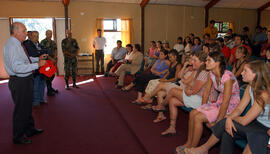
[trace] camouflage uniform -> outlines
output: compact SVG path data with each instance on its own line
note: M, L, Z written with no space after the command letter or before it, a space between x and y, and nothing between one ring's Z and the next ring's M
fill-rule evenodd
M56 60L56 58L55 53L57 49L57 45L56 45L55 41L51 40L49 40L45 38L46 39L42 40L40 44L45 47L45 48L49 50L49 56L54 59ZM54 74L53 76L49 78L50 77L45 77L46 81L47 89L47 95L49 96L53 96L55 92L56 94L58 91L52 88L52 82L55 76ZM55 63L54 63L55 65L57 64Z
M57 58L55 56L56 49L57 51L57 46L55 42L56 41L50 40L45 39L43 40L42 40L40 44L44 46L45 48L49 50L49 56L53 58L53 59Z
M65 76L66 84L68 84L68 80L70 75L72 74L73 83L77 82L76 81L77 69L77 59L76 57L72 57L64 54L64 60L65 68L64 66L65 72ZM71 54L76 54L79 48L78 44L76 40L72 38L71 39L65 38L67 39L62 40L62 49L63 53L65 51Z

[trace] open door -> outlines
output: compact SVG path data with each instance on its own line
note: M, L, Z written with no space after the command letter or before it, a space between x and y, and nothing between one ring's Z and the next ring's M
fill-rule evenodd
M0 18L0 27L1 31L0 40L0 79L3 78L1 79L7 78L9 77L6 72L4 66L3 53L3 49L6 42L9 39L10 35L10 23L9 18Z
M57 55L58 59L57 61L58 75L64 75L64 58L61 45L62 40L65 38L65 18L55 18L56 26L56 33L57 49ZM70 18L69 20L69 30L70 28Z

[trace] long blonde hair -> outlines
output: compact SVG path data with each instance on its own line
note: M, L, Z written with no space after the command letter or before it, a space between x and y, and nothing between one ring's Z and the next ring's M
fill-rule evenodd
M252 83L251 85L253 92L254 98L259 105L264 109L264 108L267 103L267 102L264 101L262 97L262 92L265 91L270 95L270 73L269 68L265 62L260 60L256 60L247 63L248 67L252 70L252 72L256 74L255 78ZM270 116L270 113L269 114Z

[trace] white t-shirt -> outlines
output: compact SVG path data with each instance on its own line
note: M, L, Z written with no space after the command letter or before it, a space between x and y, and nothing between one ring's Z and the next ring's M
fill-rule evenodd
M131 56L132 58L133 52L127 53L129 52L126 52L125 59L126 60L130 59Z
M179 52L182 50L184 50L184 45L182 44L175 44L173 48L174 49L178 51Z
M105 37L95 37L93 41L93 45L94 45L96 50L103 50L105 48L106 42L106 41Z
M192 45L188 44L187 44L184 50L185 50L186 53L191 51L191 47L190 46Z

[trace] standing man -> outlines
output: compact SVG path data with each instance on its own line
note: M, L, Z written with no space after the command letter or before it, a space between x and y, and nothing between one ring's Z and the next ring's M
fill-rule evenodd
M51 30L47 30L46 33L46 37L45 39L41 41L41 45L45 47L45 48L49 50L49 58L48 56L49 60L51 60L54 64L55 65L56 65L57 59L57 46L55 42L55 41L52 40L52 32ZM53 76L49 78L49 77L44 78L46 79L47 91L47 95L50 96L54 96L56 92L57 94L58 92L58 90L56 90L53 88L52 87L52 82L55 76L55 73Z
M101 73L104 74L104 49L106 45L106 41L105 37L102 37L102 31L103 30L99 29L98 28L97 33L98 36L94 38L93 43L93 47L95 48L95 52L96 66L96 74L100 73L99 72L99 60L101 64Z
M28 138L29 137L42 133L44 131L41 129L36 129L34 124L34 120L32 116L33 87L33 77L32 72L40 67L45 65L46 61L43 59L47 59L47 54L44 54L39 57L35 58L29 56L24 47L22 43L26 38L27 32L26 27L21 23L16 22L11 25L10 31L11 37L7 41L4 47L3 56L4 54L4 62L6 71L10 77L9 83L8 84L12 97L15 106L13 114L13 144L30 144L32 141L24 137L25 134Z
M267 43L267 34L262 31L262 27L261 26L257 26L255 32L256 32L252 39L253 47L252 45L253 54L254 56L258 56L259 57L260 55L260 51L262 46L266 41Z
M78 55L79 48L78 44L76 40L72 38L72 34L70 30L66 30L66 37L68 38L63 39L61 45L62 43L62 50L64 55L64 59L65 79L66 87L65 85L66 90L70 90L68 82L70 74L71 76L72 74L73 86L75 88L80 88L76 85L77 67L77 60L76 56Z
M39 107L41 103L46 103L48 102L44 100L44 93L46 81L45 82L45 77L44 75L39 73L39 70L35 70L34 75L33 73L34 79L34 92L33 105L36 109L37 108ZM29 42L28 40L23 42L24 45L30 57L38 57L43 54L45 53L47 54L48 52L44 47L40 45L39 40L39 33L36 31L32 31L31 36Z
M208 34L210 35L210 39L213 40L215 40L217 37L218 31L216 27L214 27L215 21L213 20L211 20L208 27L205 28L203 32L203 35Z

